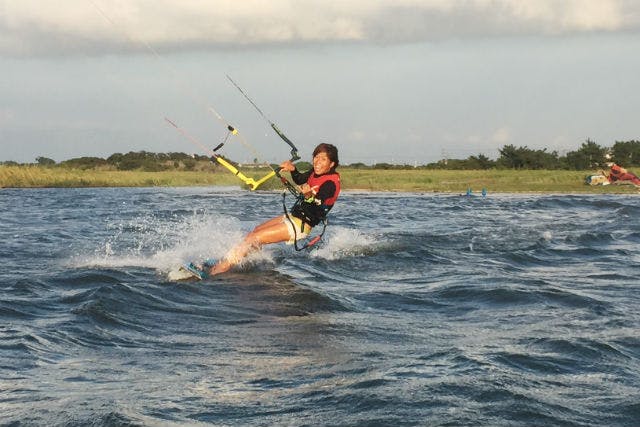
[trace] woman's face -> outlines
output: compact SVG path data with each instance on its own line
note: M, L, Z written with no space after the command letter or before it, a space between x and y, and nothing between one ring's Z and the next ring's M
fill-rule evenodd
M329 172L336 164L330 160L326 152L320 152L313 157L313 168L316 175L321 175Z

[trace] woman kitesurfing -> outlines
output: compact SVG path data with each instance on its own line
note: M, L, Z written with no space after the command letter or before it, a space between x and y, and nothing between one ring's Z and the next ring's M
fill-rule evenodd
M183 269L200 279L226 272L239 263L250 253L261 248L263 245L284 242L294 245L297 251L311 246L320 240L326 227L326 217L340 194L340 177L336 170L339 165L338 150L333 144L320 143L313 151L312 169L302 174L292 162L299 158L297 149L293 143L264 113L231 77L227 75L229 80L251 104L284 142L291 146L291 159L283 162L278 169L273 169L273 174L278 176L287 189L296 197L296 202L288 213L284 199L286 193L283 193L283 206L284 214L266 221L254 228L241 242L236 245L218 262L209 260L199 265L192 263L183 266ZM307 237L312 228L321 222L323 223L323 231L300 248L297 242ZM297 188L280 175L281 170L289 172Z
M212 159L223 165L254 190L263 182L274 176L278 176L286 189L296 197L296 202L288 212L284 199L285 191L283 195L283 206L284 214L268 220L254 228L241 242L236 245L219 261L208 260L200 264L191 262L179 268L188 275L184 278L194 277L201 280L207 277L226 272L239 263L249 254L267 244L286 242L293 245L298 250L302 250L315 244L320 240L326 228L326 216L333 206L340 192L340 177L336 170L339 164L338 151L334 144L320 143L313 151L312 169L305 172L299 172L293 162L299 158L297 149L291 140L278 128L231 78L226 76L269 124L279 137L291 147L291 158L276 168L271 167L272 171L264 177L256 181L243 175L219 156L214 155ZM312 228L322 222L323 226L322 232L299 247L298 242L307 237ZM175 127L193 143L201 144L173 122L167 119L169 123ZM290 172L295 185L280 175L281 170ZM237 129L227 123L229 133L239 137ZM224 142L216 147L213 152L223 146ZM249 146L245 140L244 145Z
M262 178L256 179L247 176L217 152L233 136L257 155L257 151L253 149L235 127L225 120L219 112L206 102L207 108L227 130L224 140L213 149L208 148L172 120L165 117L165 121L175 128L188 140L208 153L212 162L220 164L239 179L253 191L274 176L279 177L284 185L296 198L296 202L288 213L283 197L284 214L266 221L258 226L228 252L224 258L218 262L208 260L201 264L189 263L179 269L188 275L179 279L194 277L199 279L226 272L239 263L250 253L267 244L286 242L295 246L297 251L310 247L320 240L326 227L326 216L333 206L340 192L340 175L335 171L339 164L337 148L331 144L323 143L318 145L313 152L313 169L303 173L297 170L293 162L299 159L296 146L264 113L233 79L227 75L228 79L268 123L273 130L291 149L291 158L281 164L279 168L274 168ZM150 43L133 37L123 32L127 39L144 47L163 63L173 74L177 74ZM312 228L323 222L323 229L321 233L298 248L298 241L307 237ZM90 0L98 12L116 28L115 22L96 4ZM280 175L281 170L290 172L296 187ZM198 91L188 91L199 104L202 100Z
M336 170L339 164L337 148L333 144L322 143L317 146L313 152L312 169L304 173L299 171L290 159L280 165L281 170L289 171L294 182L299 185L298 189L300 196L290 211L276 217L266 221L256 227L238 244L231 249L220 262L206 261L202 265L191 263L183 267L201 279L226 272L239 263L250 253L261 248L263 245L284 242L297 246L298 241L307 237L312 228L321 223L326 221L326 216L333 206L340 192L340 177Z

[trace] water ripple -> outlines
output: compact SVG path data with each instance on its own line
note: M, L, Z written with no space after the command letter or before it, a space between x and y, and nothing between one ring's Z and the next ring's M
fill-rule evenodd
M9 190L0 192L4 209L0 214L0 255L4 268L0 274L0 401L5 425L360 425L631 426L640 418L640 309L638 275L640 271L640 199L628 196L491 195L483 199L449 195L385 193L345 193L336 207L322 244L311 252L296 253L285 245L267 247L230 274L206 282L168 282L167 272L186 260L220 257L257 222L281 211L279 195L207 187L195 188Z

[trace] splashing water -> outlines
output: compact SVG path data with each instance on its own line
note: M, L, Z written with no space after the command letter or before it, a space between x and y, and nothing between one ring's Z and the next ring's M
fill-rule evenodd
M359 230L347 228L339 226L331 226L327 231L323 237L323 241L317 250L310 251L310 256L330 260L335 260L343 257L358 256L364 256L372 253L379 249L382 243L378 241L376 237Z
M220 258L244 235L240 221L233 217L216 215L205 212L195 212L191 215L183 218L173 218L168 223L165 219L145 216L123 223L110 224L109 229L113 230L113 234L107 238L102 247L95 250L94 254L89 256L79 255L73 257L69 265L76 268L93 267L105 267L109 268L136 267L152 268L162 272L167 272L186 262L211 258Z

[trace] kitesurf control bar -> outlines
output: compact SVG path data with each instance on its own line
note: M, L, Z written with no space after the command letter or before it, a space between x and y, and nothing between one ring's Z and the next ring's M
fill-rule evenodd
M229 162L221 156L215 153L215 152L223 143L213 150L211 150L201 143L186 131L180 127L170 119L166 118L164 119L180 132L185 137L194 144L198 146L206 152L212 153L212 161L214 160L224 167L236 176L253 190L257 188L262 184L277 174L275 170L272 170L263 177L257 180L254 179L245 175ZM238 132L231 126L229 126L230 133L234 134Z

